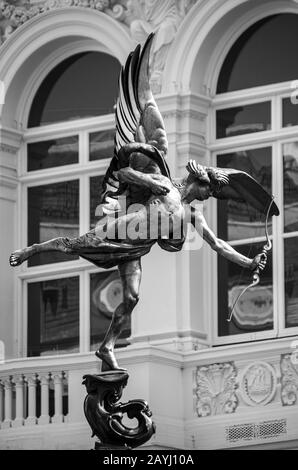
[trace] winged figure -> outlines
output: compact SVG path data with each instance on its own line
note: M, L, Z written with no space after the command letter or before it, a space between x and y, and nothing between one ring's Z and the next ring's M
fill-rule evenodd
M261 253L251 259L239 253L226 242L217 238L207 224L200 210L190 206L196 200L202 201L211 197L246 201L260 211L265 213L269 210L271 216L280 214L271 196L247 173L236 170L205 167L191 160L187 166L187 176L179 184L172 180L166 160L168 149L168 142L163 120L153 96L149 83L149 63L150 51L154 34L148 37L143 49L139 46L129 55L125 64L121 71L119 81L119 94L115 111L116 126L114 154L104 178L99 207L102 216L94 229L82 236L75 238L62 237L15 251L10 257L10 266L17 266L35 254L46 251L59 251L71 254L77 254L101 268L118 267L123 289L123 301L116 309L104 340L95 353L102 361L102 371L121 370L114 354L114 345L122 330L138 301L141 278L141 258L148 253L154 244L158 243L162 249L173 252L181 250L185 241L186 233L184 227L178 236L174 235L175 228L183 226L187 211L190 207L190 221L214 251L222 255L229 260L249 269L264 269L267 256ZM121 203L124 199L127 204L124 211ZM138 228L138 237L135 230L128 231L130 227ZM154 218L150 217L152 212L158 215Z

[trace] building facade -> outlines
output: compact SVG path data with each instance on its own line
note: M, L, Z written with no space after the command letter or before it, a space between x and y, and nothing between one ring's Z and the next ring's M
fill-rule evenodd
M20 0L0 2L0 144L1 284L0 336L3 361L0 366L0 449L90 449L93 445L83 411L84 389L81 376L100 371L94 352L121 297L121 287L116 270L101 270L80 258L44 254L14 270L7 265L10 253L17 248L64 234L71 237L87 232L95 223L100 183L113 152L114 107L120 66L138 42L143 43L151 30L156 32L151 64L151 86L165 122L169 144L168 161L173 177L182 178L189 158L206 165L242 169L253 175L274 196L282 214L267 223L273 247L259 285L248 290L235 307L233 322L226 322L232 306L240 291L251 282L251 274L221 259L191 234L186 249L175 255L156 247L144 258L140 301L124 333L117 352L120 364L128 368L130 378L122 400L141 398L148 400L158 430L146 449L298 448L298 142L298 67L295 59L298 45L298 2L293 0L142 0ZM265 217L241 202L207 201L203 209L209 225L217 235L251 258L266 244Z

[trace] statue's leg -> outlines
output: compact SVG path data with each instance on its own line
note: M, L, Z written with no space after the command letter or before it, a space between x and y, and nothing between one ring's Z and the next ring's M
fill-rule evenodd
M11 266L15 267L21 264L29 258L34 255L43 252L54 251L58 251L69 254L73 254L73 251L69 242L71 242L71 239L64 237L60 237L48 241L30 246L23 249L14 251L11 255L9 261Z
M139 295L139 290L141 279L141 259L139 259L122 264L118 266L123 288L123 302L118 306L113 315L111 323L104 339L98 350L94 353L102 360L102 371L111 370L121 370L117 363L114 353L114 346L126 323L138 301Z

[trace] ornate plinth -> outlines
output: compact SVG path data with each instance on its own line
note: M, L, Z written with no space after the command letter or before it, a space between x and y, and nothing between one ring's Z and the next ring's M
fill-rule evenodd
M96 435L100 442L95 444L95 450L107 450L128 449L137 447L143 444L149 440L155 432L155 425L151 419L152 414L146 401L142 400L131 400L126 403L116 403L121 398L123 390L127 383L129 377L128 373L121 371L112 371L94 375L85 375L83 383L86 387L87 393L84 404L84 412L87 420L93 432L92 437ZM122 422L125 414L131 419L137 418L138 423L137 427L132 428L125 426Z

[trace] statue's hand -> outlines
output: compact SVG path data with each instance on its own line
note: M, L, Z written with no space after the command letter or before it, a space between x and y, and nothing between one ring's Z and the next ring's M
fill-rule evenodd
M253 271L257 268L261 271L262 271L265 269L267 261L267 255L264 253L262 253L255 256L251 263L250 269Z
M152 178L150 178L150 188L153 194L156 195L164 195L168 194L170 190L164 182L159 181Z

